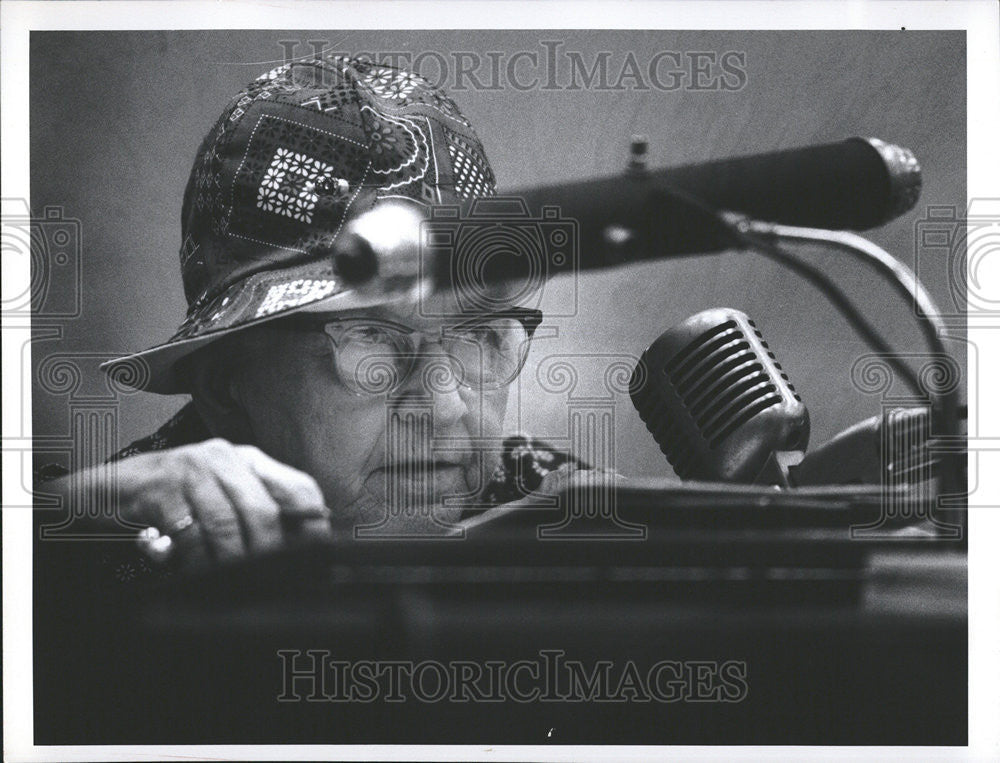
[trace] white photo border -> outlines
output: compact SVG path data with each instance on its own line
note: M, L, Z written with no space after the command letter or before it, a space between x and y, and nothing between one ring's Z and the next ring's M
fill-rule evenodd
M2 197L29 198L28 58L30 30L227 29L237 17L241 29L326 29L334 11L338 26L351 29L566 28L569 19L574 29L823 30L888 29L966 31L968 63L968 198L1000 198L1000 152L995 131L1000 122L1000 6L993 0L916 1L906 2L813 0L632 2L463 0L355 2L272 0L268 2L196 2L192 0L94 2L5 0L0 6L0 49L2 53ZM188 759L382 760L403 758L414 760L644 760L667 754L674 760L803 760L815 756L827 760L892 757L917 760L1000 759L1000 565L995 544L1000 540L1000 513L976 507L970 510L969 569L969 748L669 747L621 746L588 748L540 746L223 745L33 746L31 515L28 511L3 513L3 642L4 758L11 761L167 760L181 756ZM30 400L30 368L21 368L20 350L11 341L3 347L3 420L22 419L23 402ZM978 324L970 313L967 337L978 346L981 367L978 388L989 391L1000 367L1000 331ZM1000 506L1000 467L997 453L980 453L978 502ZM980 437L989 437L1000 420L1000 400L970 394L970 415L980 422ZM30 498L16 471L3 470L3 505L30 505ZM3 277L27 286L29 273L3 260ZM31 436L29 420L19 439ZM4 450L8 445L8 424L4 423Z

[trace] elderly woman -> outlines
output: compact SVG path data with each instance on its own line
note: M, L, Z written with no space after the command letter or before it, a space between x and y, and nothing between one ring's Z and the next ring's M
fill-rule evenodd
M263 75L233 98L201 146L184 196L180 259L189 311L179 331L164 344L108 364L107 370L141 389L163 394L189 393L193 401L159 431L116 454L114 469L99 467L56 483L72 503L71 490L117 490L117 515L102 522L141 530L140 541L148 555L193 569L344 532L423 536L448 531L466 510L515 501L533 489L552 489L576 462L521 438L501 438L509 386L522 368L540 312L522 307L524 287L491 292L459 282L435 293L422 276L420 225L430 207L495 194L494 176L473 128L450 99L411 72L351 59L325 58L290 63Z

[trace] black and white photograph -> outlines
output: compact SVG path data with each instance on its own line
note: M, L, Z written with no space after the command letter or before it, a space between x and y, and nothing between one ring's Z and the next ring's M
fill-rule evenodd
M3 5L3 659L5 760L333 759L575 760L1000 759L1000 611L997 422L991 379L1000 323L1000 190L995 140L1000 72L998 5L990 2L340 3L122 2L10 2Z

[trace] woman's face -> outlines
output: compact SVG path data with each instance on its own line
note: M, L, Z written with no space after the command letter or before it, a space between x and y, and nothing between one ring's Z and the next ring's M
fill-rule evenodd
M373 525L375 534L397 535L434 533L461 514L461 497L477 495L494 469L501 439L509 388L485 389L478 385L466 386L441 371L449 364L440 342L443 327L455 324L444 319L421 317L416 309L381 307L328 316L332 318L349 318L352 326L395 324L418 330L412 371L391 394L360 394L338 374L334 345L323 331L296 330L277 323L257 328L253 348L234 379L236 395L246 416L255 444L268 454L315 477L337 522L345 526Z

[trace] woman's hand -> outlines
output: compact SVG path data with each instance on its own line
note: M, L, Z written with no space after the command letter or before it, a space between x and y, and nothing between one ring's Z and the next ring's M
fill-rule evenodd
M275 550L289 543L331 538L329 515L320 488L311 476L277 461L253 446L235 445L219 438L200 443L137 455L117 462L112 469L102 465L52 483L69 502L71 479L86 487L83 496L95 490L117 491L117 516L94 520L108 529L121 530L122 521L138 529L149 527L170 538L170 551L183 571L194 571L214 564L236 561L251 555ZM83 514L83 507L72 506L74 517Z

